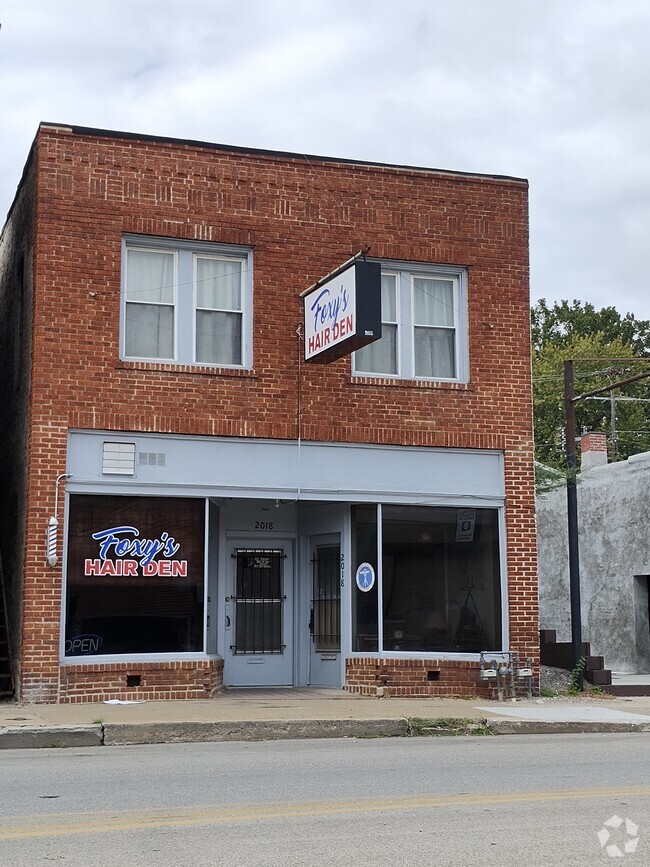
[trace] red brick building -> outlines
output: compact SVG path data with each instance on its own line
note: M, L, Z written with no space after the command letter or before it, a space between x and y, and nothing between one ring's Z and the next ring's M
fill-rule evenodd
M538 661L529 330L527 183L517 179L263 151L43 123L39 129L0 240L0 320L2 324L2 514L0 532L5 603L16 690L22 701L210 697L223 685L330 685L373 694L382 687L394 695L473 694L485 689L478 678L479 652L512 650ZM302 292L364 248L380 274L382 338L327 365L305 362Z

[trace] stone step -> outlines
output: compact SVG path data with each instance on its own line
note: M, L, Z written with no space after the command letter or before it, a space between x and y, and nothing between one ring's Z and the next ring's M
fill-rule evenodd
M606 693L616 696L623 697L646 696L650 696L650 684L606 684L602 686Z
M541 664L546 665L563 668L570 670L573 668L573 645L569 642L560 642L558 643L551 643L541 644L540 648ZM591 655L589 643L583 642L581 650L581 656L590 657Z
M584 670L584 679L595 685L606 687L610 685L612 681L612 671L602 668L594 670Z

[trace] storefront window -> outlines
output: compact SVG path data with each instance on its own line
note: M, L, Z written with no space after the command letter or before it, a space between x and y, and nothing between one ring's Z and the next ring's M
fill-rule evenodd
M66 595L65 656L202 652L204 648L204 566L205 500L199 499L72 495L70 499Z
M378 586L376 579L369 590L361 590L356 582L352 589L353 651L358 652L376 652L378 648ZM353 576L360 565L367 563L377 572L377 508L373 506L356 506L352 508L353 534Z
M376 651L380 640L384 652L473 652L502 649L501 584L498 510L443 507L381 506L381 571L372 590L363 593L356 584L353 588L353 652ZM376 568L378 536L376 519L377 507L353 507L353 570L364 560ZM377 613L380 586L382 605L382 638L378 640Z
M383 592L383 650L473 652L501 648L501 604L497 509L464 509L432 507L384 506L382 512L383 557L382 566Z

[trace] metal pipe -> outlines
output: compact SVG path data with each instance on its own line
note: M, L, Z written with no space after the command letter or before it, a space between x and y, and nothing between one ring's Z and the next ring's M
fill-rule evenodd
M645 371L645 372L626 378L582 394L572 397L572 401L575 403L586 398L610 391L623 385L629 384L650 376L650 371ZM565 360L565 372L567 362Z
M571 617L572 652L574 667L577 671L577 688L583 690L583 681L582 670L577 668L582 654L582 633L579 556L577 498L576 479L576 431L573 360L565 360L564 366L565 443L567 470L567 509L568 531L570 599Z
M351 266L354 263L361 258L365 259L370 249L369 245L364 248L341 265L300 293L301 298L305 296L329 280L334 278Z
M613 389L610 393L610 417L611 439L611 443L612 461L617 462L617 440L616 415L615 394Z
M58 557L57 553L58 541L58 495L60 482L64 479L70 478L71 474L64 473L57 476L55 484L55 492L54 515L48 519L46 538L46 558L49 566L54 567L58 564Z
M71 474L64 473L57 476L55 484L55 503L54 518L58 520L58 491L60 482L64 479L70 478Z

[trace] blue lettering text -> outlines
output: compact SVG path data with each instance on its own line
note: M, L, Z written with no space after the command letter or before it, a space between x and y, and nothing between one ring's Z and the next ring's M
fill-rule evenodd
M115 556L120 557L130 555L141 559L141 565L146 567L162 550L167 558L174 557L181 547L171 535L164 531L159 539L150 540L137 538L127 538L130 536L139 537L139 530L131 526L117 526L92 534L92 538L100 542L99 557L107 560L113 547Z

